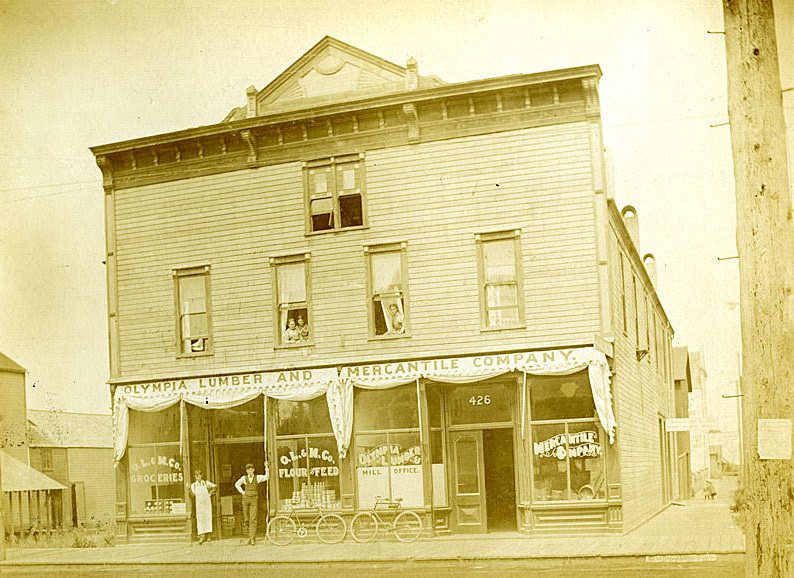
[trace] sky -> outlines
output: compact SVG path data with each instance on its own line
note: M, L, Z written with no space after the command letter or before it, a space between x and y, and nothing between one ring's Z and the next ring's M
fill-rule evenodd
M232 107L244 105L246 86L263 87L327 34L402 66L413 55L421 72L453 82L595 64L603 69L600 91L605 144L612 158L617 205L634 204L639 214L641 252L656 255L659 295L676 332L675 344L704 352L710 388L710 407L723 429L736 431L735 400L723 400L720 394L735 392L738 372L738 272L735 247L735 196L727 114L724 35L722 13L720 0L486 0L206 1L0 0L0 122L5 142L0 159L0 350L28 369L28 405L35 408L109 412L104 252L103 194L101 176L88 147L220 122Z

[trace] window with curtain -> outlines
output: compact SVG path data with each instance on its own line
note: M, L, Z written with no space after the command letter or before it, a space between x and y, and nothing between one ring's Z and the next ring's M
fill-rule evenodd
M606 495L605 456L606 447L603 432L597 420L587 370L568 376L533 376L529 384L532 458L533 462L533 501L559 501L604 499Z
M332 429L326 398L322 396L308 401L293 401L279 400L275 403L276 413L276 448L278 467L271 470L273 477L277 476L278 506L279 511L311 508L318 506L324 509L341 509L340 476L340 463L336 441Z
M414 384L382 390L370 390L356 389L354 397L354 421L355 443L354 455L356 472L358 507L362 509L373 507L377 495L391 500L402 498L403 507L419 507L424 505L423 480L423 465L420 442L417 393Z
M210 305L209 265L204 267L179 270L174 272L175 288L177 295L177 332L179 343L178 348L179 354L191 356L211 353L211 338Z
M400 336L407 333L407 323L406 290L404 282L404 243L380 246L372 246L367 248L368 261L370 278L369 282L370 290L370 313L372 332L375 336Z
M282 346L299 346L313 343L312 320L310 311L309 286L308 255L298 255L295 256L275 258L271 260L274 270L274 279L277 317L276 324L276 343Z
M521 296L520 249L518 230L477 235L480 264L482 325L487 329L495 329L516 327L523 325L523 306Z

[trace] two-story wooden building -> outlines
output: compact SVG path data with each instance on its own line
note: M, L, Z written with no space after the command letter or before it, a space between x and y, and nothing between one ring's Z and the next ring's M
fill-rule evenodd
M117 522L130 539L187 535L191 508L186 487L197 467L220 486L215 508L216 529L223 537L240 532L240 502L233 485L248 461L270 469L269 514L317 505L349 516L372 505L375 496L386 496L423 515L429 532L617 532L635 527L670 501L672 457L663 419L673 415L670 326L627 224L608 192L598 95L598 65L456 83L419 75L415 60L401 67L327 36L263 89L248 88L247 102L218 124L92 148L104 178L107 237L108 312L117 468Z

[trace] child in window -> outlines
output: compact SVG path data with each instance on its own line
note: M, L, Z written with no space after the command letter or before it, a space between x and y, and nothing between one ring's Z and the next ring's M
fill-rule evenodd
M404 315L398 308L397 304L391 303L388 308L391 320L391 333L404 333Z
M284 343L298 343L301 339L301 335L299 330L297 327L295 319L290 317L288 321L287 327L284 333Z
M308 341L310 334L309 326L305 322L301 314L297 318L297 329L299 333L299 341Z

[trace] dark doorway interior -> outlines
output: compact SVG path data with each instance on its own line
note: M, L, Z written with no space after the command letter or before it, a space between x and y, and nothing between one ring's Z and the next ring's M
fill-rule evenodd
M483 431L483 440L487 519L488 531L508 531L517 529L516 520L516 499L513 450L513 431L509 429L489 429Z
M255 442L238 442L215 445L215 454L216 466L215 470L218 487L218 497L213 499L216 512L220 514L220 524L214 524L216 528L220 529L223 537L246 535L243 526L242 499L234 484L245 472L245 464L250 463L255 465L256 474L262 474L264 470L264 449L262 440ZM259 489L260 493L258 503L257 532L258 536L264 535L267 522L267 484L262 484Z

